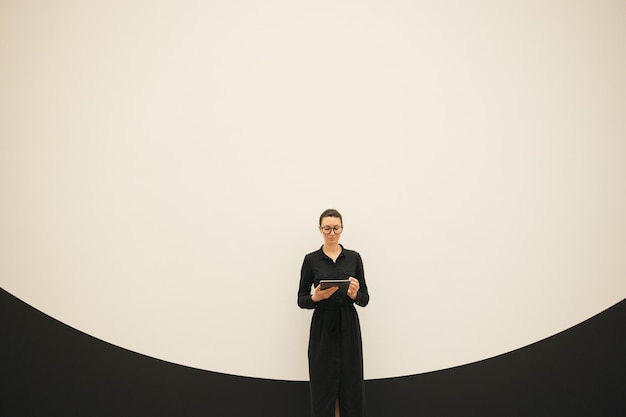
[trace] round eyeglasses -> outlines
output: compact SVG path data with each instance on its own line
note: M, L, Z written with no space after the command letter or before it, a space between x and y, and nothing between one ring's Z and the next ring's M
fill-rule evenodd
M324 234L329 234L332 232L336 233L334 234L339 234L342 232L343 226L336 226L332 227L328 226L323 226L325 227L320 227L320 228Z

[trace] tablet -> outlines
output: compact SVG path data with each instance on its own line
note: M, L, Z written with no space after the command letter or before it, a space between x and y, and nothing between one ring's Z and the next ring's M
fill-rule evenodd
M335 287L335 286L339 287L338 291L343 292L347 292L349 286L350 280L348 279L339 279L335 280L320 280L320 289L323 290L331 287Z

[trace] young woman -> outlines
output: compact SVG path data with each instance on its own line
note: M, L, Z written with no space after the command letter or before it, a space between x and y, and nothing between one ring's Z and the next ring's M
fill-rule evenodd
M337 210L329 209L320 214L319 229L325 242L320 249L305 256L302 268L298 296L298 304L301 308L314 309L311 325L308 353L309 359L311 406L311 417L363 417L365 403L364 392L362 343L359 320L354 304L364 307L370 302L364 275L363 264L359 253L344 248L339 242L343 229L342 216ZM320 281L326 279L349 279L349 286L341 290L336 286L321 290ZM311 295L311 286L315 289Z

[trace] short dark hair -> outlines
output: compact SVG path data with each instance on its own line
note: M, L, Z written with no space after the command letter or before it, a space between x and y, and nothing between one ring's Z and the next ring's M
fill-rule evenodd
M339 218L342 225L343 225L342 217L340 213L335 209L326 209L320 216L319 220L319 224L321 227L322 220L323 218L328 217L334 217Z

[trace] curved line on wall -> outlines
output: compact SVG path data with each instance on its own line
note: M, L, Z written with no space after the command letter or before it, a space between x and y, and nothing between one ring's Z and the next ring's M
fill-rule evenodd
M191 368L149 357L115 346L74 329L50 317L0 289L0 350L1 358L0 414L6 416L151 416L259 416L293 417L309 415L307 381L286 381L236 376ZM453 416L463 415L498 416L559 415L626 415L626 299L601 313L561 333L517 350L475 363L423 374L366 381L368 417L420 415Z

